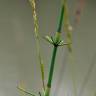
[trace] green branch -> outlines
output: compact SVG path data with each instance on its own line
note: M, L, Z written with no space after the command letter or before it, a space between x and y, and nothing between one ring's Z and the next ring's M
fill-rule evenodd
M18 87L16 88L23 92L32 96L37 96L33 94L23 89L23 88Z
M63 4L61 11L60 19L58 28L56 34L54 38L51 39L53 39L53 43L52 43L54 46L52 55L51 64L50 68L48 81L47 86L47 88L45 92L45 96L49 96L52 82L53 74L55 62L57 50L59 45L61 41L60 37L61 39L61 31L62 25L64 14L64 6Z
M51 64L49 75L48 84L47 85L50 89L51 85L53 74L54 67L56 54L57 52L57 48L59 47L55 46L54 46L52 59Z

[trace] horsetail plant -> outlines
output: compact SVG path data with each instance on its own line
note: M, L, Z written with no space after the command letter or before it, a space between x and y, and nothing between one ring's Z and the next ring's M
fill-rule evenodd
M64 16L63 17L64 13L64 5L62 5L61 13L59 25L57 31L55 35L55 37L51 37L51 38L53 42L52 43L54 47L53 46L53 51L52 56L50 69L49 74L47 85L46 91L45 92L45 96L49 96L51 87L53 74L55 61L57 50L59 45L60 45L62 41L61 40L61 31L63 18Z
M62 39L61 41L61 32L64 16L66 9L66 7L64 3L62 4L61 9L60 17L58 26L57 31L55 34L55 36L53 37L46 36L45 39L47 41L51 44L53 45L53 50L52 55L50 68L48 78L47 85L45 88L44 77L44 66L43 61L41 57L40 46L39 42L40 42L39 38L38 25L36 13L36 9L35 0L29 0L30 3L32 8L34 23L35 31L36 41L37 51L38 57L40 64L42 78L43 90L44 91L42 95L40 91L39 94L41 96L50 96L50 92L52 83L52 81L54 70L55 63L57 51L59 46L68 45L72 43L67 42L69 43L64 43ZM27 94L31 95L32 96L37 96L29 92L22 88L18 87L18 89L26 93Z

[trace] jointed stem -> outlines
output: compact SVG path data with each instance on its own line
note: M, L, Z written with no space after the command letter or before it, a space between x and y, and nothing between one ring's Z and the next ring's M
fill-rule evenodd
M54 39L54 43L53 46L54 44L53 52L52 56L50 69L49 74L48 83L47 84L47 88L45 94L45 96L49 96L51 87L52 80L54 68L55 61L57 50L57 49L59 45L58 45L60 41L61 33L62 24L64 15L64 5L63 5L61 10L61 14L59 24L57 25L59 25Z

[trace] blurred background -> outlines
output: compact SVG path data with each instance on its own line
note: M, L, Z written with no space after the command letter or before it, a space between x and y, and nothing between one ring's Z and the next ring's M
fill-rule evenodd
M34 32L34 28L31 7L28 1L29 0L0 0L0 96L22 96L22 95L18 90L16 87L19 83L19 82L23 82L23 86L30 92L37 93L38 95L38 91L42 90L41 76L40 72L40 68L37 57L36 52L36 48ZM86 0L85 3L84 9L82 12L79 25L77 27L73 26L73 60L70 59L70 55L67 49L67 47L62 47L58 49L56 64L54 72L53 82L52 87L51 96L96 96L96 0ZM37 9L36 9L39 22L39 31L41 35L41 36L52 35L56 32L61 3L60 0L36 0L36 5ZM52 46L42 39L41 40L41 47L44 61L45 71L46 76L45 77L45 83L47 83L48 70L49 70L51 55L52 50ZM76 2L78 2L78 0L69 0L68 3L70 15L70 20L71 24L74 24L74 13ZM65 42L66 35L63 31L63 35Z

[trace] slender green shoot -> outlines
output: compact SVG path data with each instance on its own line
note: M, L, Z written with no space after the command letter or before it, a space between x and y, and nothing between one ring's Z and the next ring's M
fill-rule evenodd
M18 89L23 92L32 96L37 96L33 94L32 93L25 90L26 89L20 88L18 85L17 88Z
M33 12L32 16L33 14L34 26L36 28L34 28L36 40L36 43L37 53L40 65L41 73L42 82L43 86L43 90L45 91L45 87L44 78L44 67L43 60L41 54L40 44L39 35L39 31L38 20L36 12L36 7L35 0L29 0L29 4L30 2L32 9L32 14Z
M52 55L51 64L49 72L49 76L47 84L47 88L45 92L45 96L49 96L50 95L50 91L52 82L53 74L55 62L57 50L59 45L61 41L60 37L61 39L61 31L62 25L64 14L64 5L62 5L61 13L60 20L59 22L57 31L54 38L52 36L53 46L54 46Z

